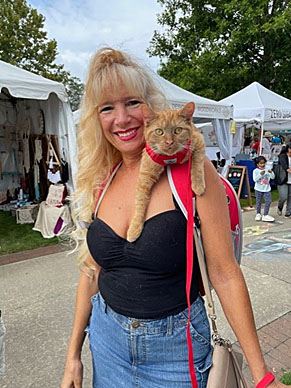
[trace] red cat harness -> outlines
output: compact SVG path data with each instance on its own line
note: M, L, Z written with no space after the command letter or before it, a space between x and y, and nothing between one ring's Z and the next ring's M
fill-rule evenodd
M161 165L166 166L172 164L180 164L184 159L187 154L188 150L190 149L191 141L192 140L189 140L186 147L182 150L176 153L177 154L170 155L168 156L157 153L146 143L145 148L148 154L153 161Z

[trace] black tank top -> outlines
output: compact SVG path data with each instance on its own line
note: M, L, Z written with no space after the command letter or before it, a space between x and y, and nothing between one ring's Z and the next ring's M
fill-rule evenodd
M186 285L186 219L175 202L176 209L157 214L146 221L141 236L132 244L115 233L110 226L97 217L89 227L87 235L87 242L91 255L102 268L99 275L99 289L103 297L110 307L118 313L130 317L144 319L158 319L177 314L187 308L185 287ZM198 294L198 284L199 268L195 251L191 295L191 304L195 300Z

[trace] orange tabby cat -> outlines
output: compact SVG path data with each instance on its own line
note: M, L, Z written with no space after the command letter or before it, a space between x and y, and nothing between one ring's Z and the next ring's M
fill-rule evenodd
M156 183L167 164L182 163L188 161L188 150L190 147L191 153L191 171L192 189L198 195L202 195L205 189L204 170L205 146L203 137L192 122L192 118L195 107L195 103L191 102L179 110L166 110L159 112L155 112L145 104L142 108L144 119L144 134L146 142L146 147L143 152L136 191L134 215L127 233L127 240L131 242L135 241L141 234L152 187ZM161 158L163 164L158 164L161 162Z

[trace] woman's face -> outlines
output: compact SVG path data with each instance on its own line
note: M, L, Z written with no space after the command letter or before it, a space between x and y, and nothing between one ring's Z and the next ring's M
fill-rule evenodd
M108 141L124 155L128 155L140 153L144 146L143 123L143 117L141 107L143 102L141 98L129 94L126 88L121 86L117 93L107 92L98 108L100 120L104 135Z
M290 147L287 151L287 156L290 157L291 157L291 149Z

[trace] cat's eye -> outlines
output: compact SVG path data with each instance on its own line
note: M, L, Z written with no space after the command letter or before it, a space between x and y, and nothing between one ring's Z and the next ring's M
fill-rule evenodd
M182 128L180 127L176 127L174 130L174 134L178 135L179 134L182 132Z
M163 129L159 128L156 128L155 131L156 135L160 136L164 134L164 133Z

